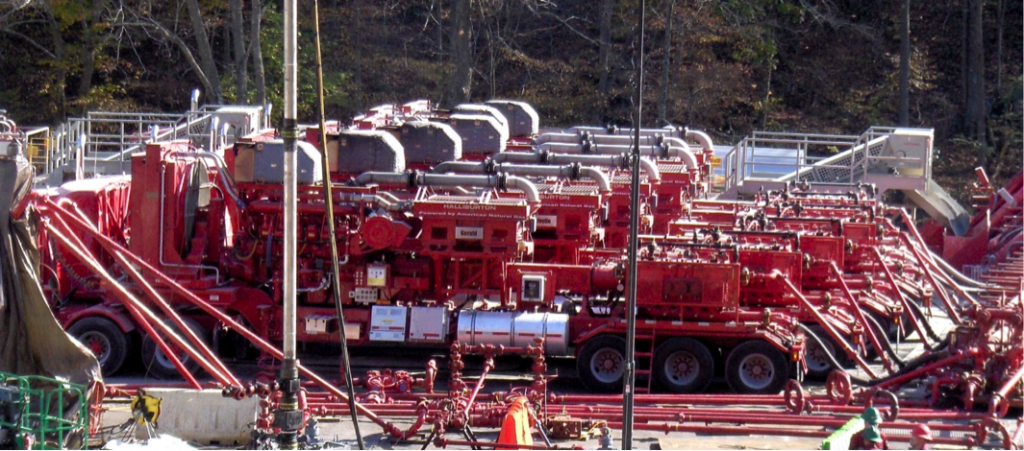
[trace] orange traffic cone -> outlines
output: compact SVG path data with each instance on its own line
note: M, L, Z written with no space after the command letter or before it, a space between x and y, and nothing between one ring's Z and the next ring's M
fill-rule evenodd
M532 445L531 425L528 400L524 397L518 397L513 402L509 408L503 421L501 430L499 434L497 442L505 444ZM506 447L497 447L496 450L512 450L518 448Z

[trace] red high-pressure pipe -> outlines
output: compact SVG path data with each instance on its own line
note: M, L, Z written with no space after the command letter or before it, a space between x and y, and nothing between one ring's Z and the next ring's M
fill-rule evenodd
M476 382L474 388L469 397L466 404L466 409L469 409L475 401L476 396L478 395L479 391L484 385L484 380L494 366L493 362L493 358L487 358L483 366L480 377Z
M119 299L133 317L154 340L157 345L165 355L183 375L187 382L194 388L198 390L202 387L187 370L170 348L156 332L134 303L134 297L118 284L116 280L105 271L99 263L84 251L85 247L76 237L74 241L65 236L54 226L48 222L44 222L43 225L51 235L55 237L69 249L74 256L87 265L108 285L114 288L113 293ZM158 321L158 326L166 326Z
M730 404L759 405L786 405L785 401L782 395L747 395L725 394L636 394L635 403L664 404L725 405ZM610 404L621 403L622 395L560 395L552 394L548 396L549 404L596 404L605 403ZM830 398L826 396L806 396L806 400L816 402L829 402Z
M872 327L870 327L860 308L857 304L856 298L848 286L843 275L836 262L833 261L829 263L829 267L839 282L840 287L846 296L853 304L854 315L859 323L862 324L872 346L876 349L878 356L882 359L884 367L890 372L894 372L896 369L892 361L889 359L881 345L879 340Z
M211 375L227 386L243 386L226 366L200 338L191 329L159 294L125 258L119 252L113 255L130 276L168 317L170 317L179 328L197 347L205 359L197 359ZM213 368L207 368L208 364ZM186 352L191 351L189 348Z
M218 381L228 386L242 386L226 366L183 320L178 314L163 298L119 252L110 252L115 259L143 291L195 346L198 352L183 343L175 343L193 358ZM63 220L63 216L73 216L71 212L47 199L48 205L55 214L50 217L54 222L74 236L73 229ZM86 219L84 214L73 202L67 201L81 219ZM95 229L85 231L94 234L99 234ZM177 342L176 336L170 339Z
M93 235L108 251L112 249L122 253L134 263L138 265L155 277L161 283L165 284L184 299L195 305L250 341L263 351L278 359L283 359L283 353L247 328L239 324L230 317L197 296L193 293L124 248L109 238L100 234ZM302 375L314 381L318 385L346 402L350 401L345 393L302 365L297 363L298 369ZM385 432L395 437L399 437L404 434L397 426L380 418L367 409L360 403L353 401L358 411L369 419L383 428ZM88 230L92 228L77 217L69 216L71 221ZM172 360L173 355L168 354Z
M1006 401L1010 391L1014 389L1024 376L1024 366L1022 366L1007 380L1004 383L992 396L990 402L990 406L988 412L991 415L1005 416L1010 404Z
M927 340L927 336L916 316L912 312L908 302L896 285L895 279L885 263L884 258L877 247L872 247L871 252L881 267L885 276L893 286L897 299L902 305L910 320L922 343L928 349L932 349Z
M913 236L917 242L917 245L921 246L923 256L928 268L938 274L941 279L948 284L962 297L969 300L973 303L977 304L959 288L959 285L950 280L934 261L930 252L924 252L927 248L925 242L918 232L914 223L909 216L905 209L901 208L897 210ZM910 246L913 248L916 246Z
M825 438L832 435L833 431L794 429L736 426L717 426L670 424L657 424L641 423L635 425L633 429L663 432L686 432L725 435L738 435L742 436L757 435L782 436L795 436L817 438ZM968 436L960 439L936 437L931 443L966 446L976 446L975 440ZM890 441L898 441L905 442L910 440L910 435L906 436L896 436L886 437ZM613 429L621 429L622 422L607 422L608 426Z
M931 269L929 266L930 262L927 261L910 241L906 234L900 234L910 249L915 258L922 267L922 271L929 281L939 294L939 298L943 303L951 320L957 325L961 325L961 318L957 310L953 308L953 303L944 289L935 279Z
M978 352L977 348L972 348L965 352L959 352L956 354L945 358L910 372L888 380L884 381L873 386L875 388L882 388L886 389L899 386L904 382L914 379L935 369L945 367L953 363L970 358Z
M843 347L843 351L853 358L858 365L867 372L872 379L877 378L877 375L863 359L845 340L807 299L799 289L789 281L787 277L779 271L775 270L768 276L774 279L779 278L790 291L803 305L826 331L839 345Z

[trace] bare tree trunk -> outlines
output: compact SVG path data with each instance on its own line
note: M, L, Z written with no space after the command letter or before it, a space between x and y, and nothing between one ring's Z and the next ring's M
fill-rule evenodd
M1002 95L1002 84L1003 60L1002 56L1003 50L1003 43L1005 19L1005 9L1003 0L997 0L997 31L996 62L996 89L997 95Z
M261 22L263 11L261 0L250 0L251 4L251 38L253 67L254 73L254 79L256 86L256 103L260 105L266 105L266 86L260 38Z
M451 31L452 49L454 64L454 72L449 83L447 104L448 108L470 100L472 77L472 50L471 46L472 30L471 16L472 8L472 0L454 0L453 11L453 17L454 23Z
M361 38L361 9L362 0L356 0L352 2L352 21L350 29L352 34L352 43L353 59L352 63L353 77L353 87L355 106L358 111L362 109L363 86L362 79L362 49L363 41Z
M443 22L443 0L437 0L437 62L443 62L445 53L444 46L445 37Z
M977 161L979 166L983 166L987 163L985 140L985 101L984 78L985 73L983 47L983 0L968 0L970 4L969 9L969 21L970 29L968 35L969 42L968 49L968 71L966 117L967 133L977 141L980 145Z
M667 117L667 109L668 93L670 81L670 73L672 38L672 24L674 0L667 0L666 26L662 72L661 89L658 101L658 120L660 124L665 125L669 124Z
M900 29L901 41L900 54L899 77L899 125L904 127L908 125L909 121L909 74L911 50L910 45L910 0L903 0L902 5L902 12L900 20Z
M79 97L87 96L91 90L93 76L95 72L95 60L98 43L98 37L95 29L106 2L105 0L92 0L92 13L82 21L83 31L83 43L85 48L82 54L82 74L77 93Z
M968 66L969 44L968 40L969 30L969 5L971 0L962 0L961 17L961 59L960 63L961 67L961 104L966 106L967 102L968 78ZM962 126L966 129L966 123Z
M243 0L230 0L231 22L232 38L236 79L236 104L248 104L248 86L247 64L248 58L246 53L243 6Z
M771 88L774 65L774 61L769 61L767 68L764 97L762 104L760 120L762 130L768 130L768 117L770 108L771 92Z
M51 11L47 11L49 17L48 26L48 30L54 46L54 61L55 71L53 84L50 88L50 92L53 104L50 120L53 123L63 121L66 113L66 90L67 62L65 61L67 53L66 48L66 43L63 38L57 19Z
M202 68L210 84L211 88L214 92L208 93L208 98L214 99L217 104L224 102L220 86L218 70L214 59L210 42L205 26L201 11L198 4L198 0L185 0L192 25L196 38Z
M599 91L605 99L609 91L610 55L611 51L611 20L614 10L614 0L602 0L599 7L600 21L600 33L599 62L601 71L599 81Z

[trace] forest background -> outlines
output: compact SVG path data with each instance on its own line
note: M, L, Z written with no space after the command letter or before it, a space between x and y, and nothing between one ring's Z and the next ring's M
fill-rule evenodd
M984 166L996 187L1021 170L1024 87L1024 3L1012 0L650 0L646 2L643 93L645 126L683 125L708 132L720 143L735 143L754 130L858 134L874 124L934 128L939 155L933 167L938 180L967 207L974 166ZM427 98L440 107L499 98L527 101L539 111L542 128L581 125L628 124L632 107L638 1L602 0L322 0L320 6L327 117L346 121L370 106ZM21 124L56 124L89 111L187 111L191 89L202 88L205 103L282 105L282 2L261 0L1 0L0 9L0 107ZM316 109L313 1L299 1L299 121L314 123Z

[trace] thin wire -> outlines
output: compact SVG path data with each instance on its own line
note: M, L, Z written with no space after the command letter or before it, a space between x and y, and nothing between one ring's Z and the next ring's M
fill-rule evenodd
M318 0L314 0L315 45L317 74L317 91L319 112L320 144L320 149L322 160L323 190L330 240L330 246L333 274L332 289L339 325L339 333L342 352L342 363L350 413L359 449L366 449L360 430L355 404L355 398L352 374L345 330L345 322L341 300L340 283L340 266L338 254L332 191L332 185L329 172L329 159L327 151L324 98L324 89Z

